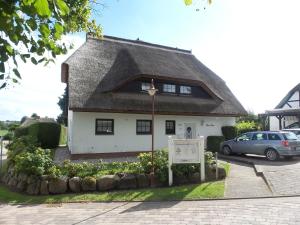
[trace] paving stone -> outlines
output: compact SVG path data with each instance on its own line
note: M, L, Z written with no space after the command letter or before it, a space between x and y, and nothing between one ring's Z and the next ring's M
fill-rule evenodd
M103 224L200 224L226 224L230 225L243 224L260 224L264 225L275 224L282 224L295 225L300 223L300 197L283 197L281 198L244 199L234 200L189 201L159 202L142 202L82 203L58 204L48 205L44 204L38 205L18 205L0 204L1 213L0 224Z

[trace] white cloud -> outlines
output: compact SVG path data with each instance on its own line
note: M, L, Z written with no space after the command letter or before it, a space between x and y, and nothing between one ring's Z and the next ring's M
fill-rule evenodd
M21 83L3 90L0 90L0 120L20 120L22 116L29 116L33 113L36 113L41 116L46 116L54 118L61 112L57 104L58 100L58 97L62 95L66 84L60 82L60 77L61 63L68 57L84 42L84 38L77 36L68 36L63 39L65 41L74 43L75 48L66 55L57 57L55 64L51 63L45 67L41 65L36 66L30 63L25 64L20 62L19 66L19 70L22 76Z

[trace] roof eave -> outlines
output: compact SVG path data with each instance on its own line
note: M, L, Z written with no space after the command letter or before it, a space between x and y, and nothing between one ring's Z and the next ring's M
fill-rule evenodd
M155 115L173 115L192 116L207 116L226 117L238 117L245 116L248 114L240 113L210 113L190 112L155 112ZM83 108L71 107L68 109L74 112L93 112L108 113L106 112L113 113L119 113L138 114L152 114L152 111L129 110L111 109L88 108Z

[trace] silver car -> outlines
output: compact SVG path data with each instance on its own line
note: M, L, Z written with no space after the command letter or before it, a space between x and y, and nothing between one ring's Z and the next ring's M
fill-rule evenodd
M267 131L258 131L256 132L251 132L245 133L231 140L225 141L220 145L220 150L223 154L228 155L233 153L242 154L250 154L265 155L267 159L273 161L277 160L281 156L287 158L291 158L294 156L300 156L300 141L295 134L291 132L281 131L277 132Z

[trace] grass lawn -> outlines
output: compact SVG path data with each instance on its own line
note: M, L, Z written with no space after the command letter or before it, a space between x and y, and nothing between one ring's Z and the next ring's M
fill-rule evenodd
M0 136L3 136L8 133L8 130L0 130Z
M59 145L62 146L66 145L67 143L67 127L66 127L62 125L61 124L61 129L60 136Z
M80 194L64 194L60 195L38 196L31 196L18 193L10 191L7 187L0 185L0 202L5 203L17 204L20 203L32 204L35 203L57 203L80 202L122 201L147 201L188 200L192 200L210 198L219 198L223 197L224 193L224 181L218 181L216 182L209 182L201 184L179 186L175 187L156 188L150 189L129 190L123 191L103 192L99 192Z

